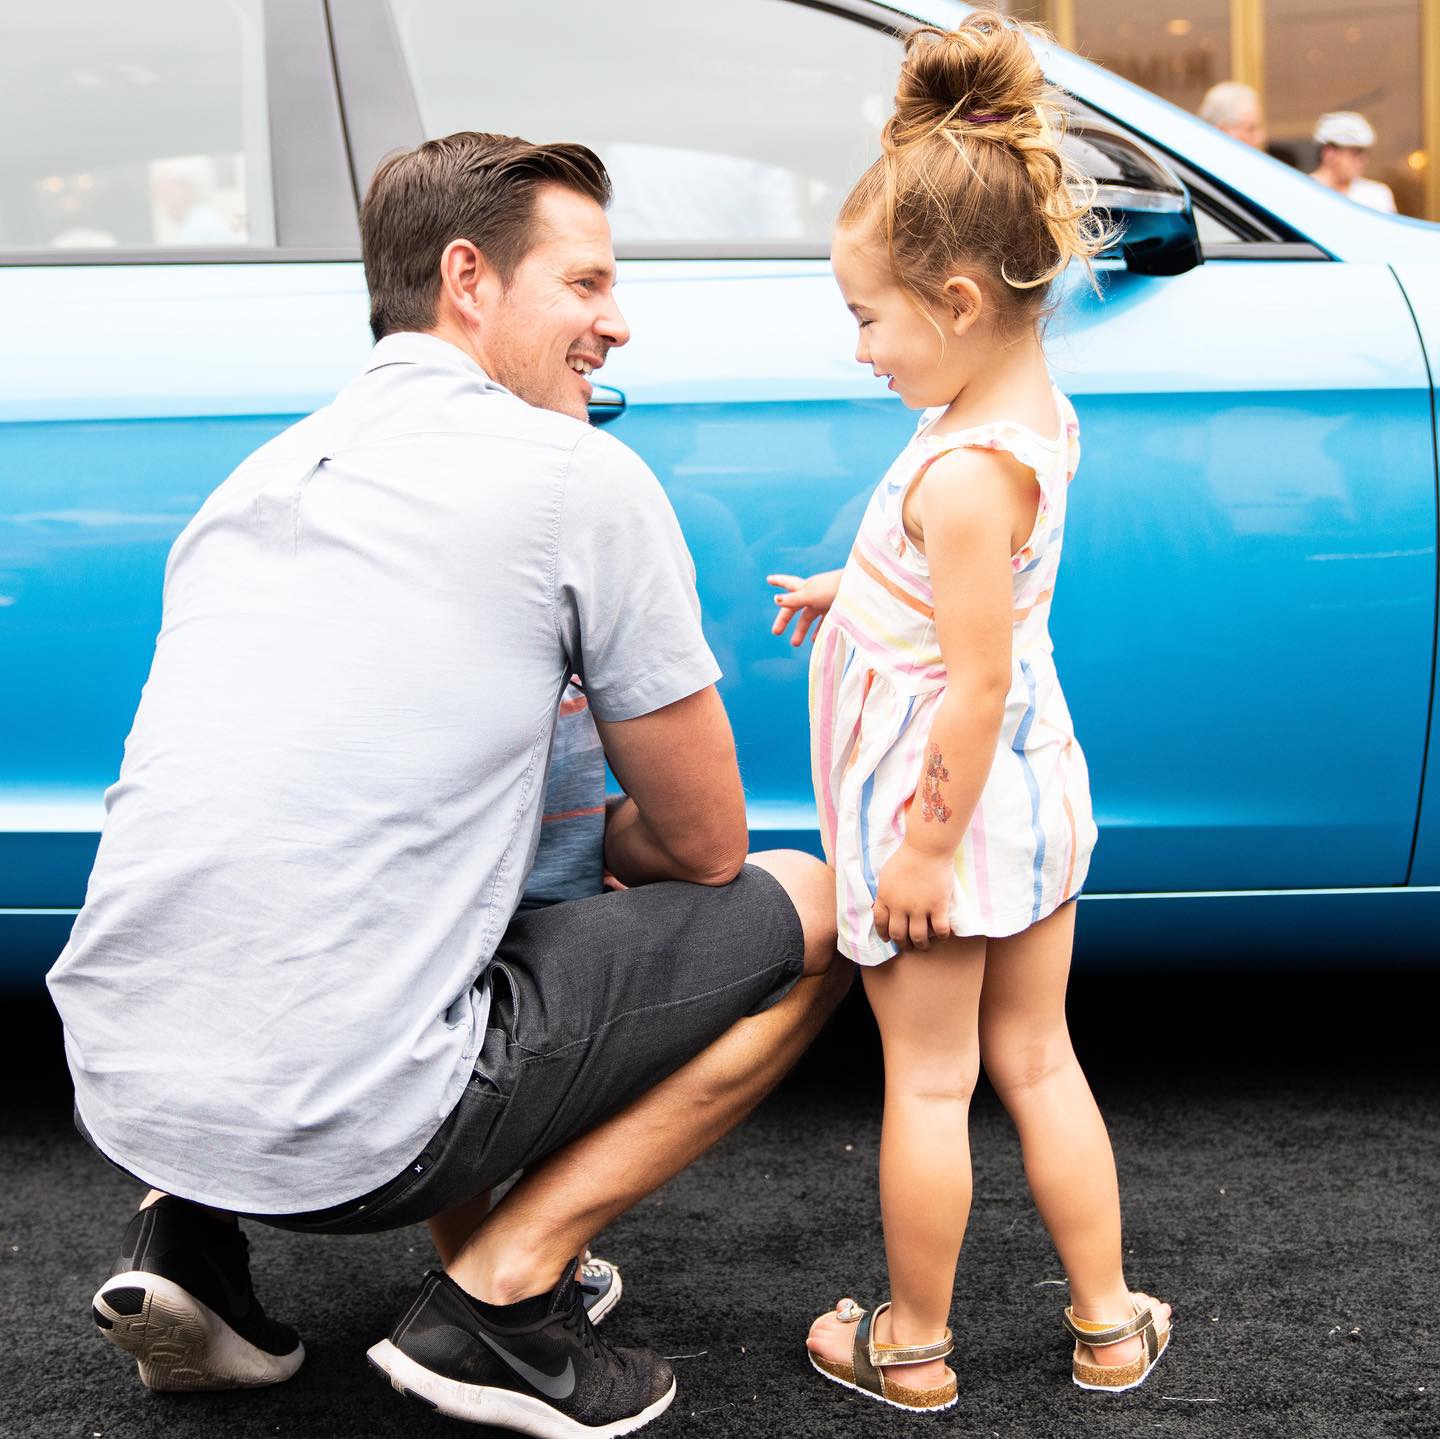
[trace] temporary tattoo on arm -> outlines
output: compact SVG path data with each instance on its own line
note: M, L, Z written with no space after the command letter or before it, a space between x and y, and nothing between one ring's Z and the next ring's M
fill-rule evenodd
M939 785L950 777L938 747L931 742L927 747L925 767L922 782L922 816L925 821L935 821L944 825L951 817L953 810L945 803Z

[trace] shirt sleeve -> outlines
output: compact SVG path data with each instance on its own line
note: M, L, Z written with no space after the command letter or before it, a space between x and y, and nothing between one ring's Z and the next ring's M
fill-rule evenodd
M556 610L560 638L575 672L582 678L591 708L600 720L616 721L639 717L694 694L718 680L721 671L702 633L694 565L669 502L657 478L638 456L614 438L597 431L583 436L574 449L562 492L556 562Z

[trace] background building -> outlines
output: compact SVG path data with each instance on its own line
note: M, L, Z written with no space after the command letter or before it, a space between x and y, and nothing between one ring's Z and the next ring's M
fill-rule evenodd
M1330 110L1356 110L1368 116L1379 137L1366 174L1391 186L1402 212L1440 221L1440 0L1154 0L1144 5L1124 0L1003 0L998 8L1043 23L1068 47L1194 112L1209 85L1230 78L1252 85L1264 98L1272 152L1308 170L1316 160L1310 137L1317 116Z

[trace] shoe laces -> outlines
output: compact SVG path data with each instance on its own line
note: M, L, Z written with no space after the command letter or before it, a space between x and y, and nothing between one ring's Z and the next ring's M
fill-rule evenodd
M563 1326L574 1333L588 1356L597 1359L601 1355L602 1344L595 1332L583 1303L583 1298L577 1281L572 1281L571 1303L562 1320Z

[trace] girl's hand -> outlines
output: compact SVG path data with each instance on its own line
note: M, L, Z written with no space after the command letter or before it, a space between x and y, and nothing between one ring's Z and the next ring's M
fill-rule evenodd
M955 878L954 855L924 853L903 842L900 847L881 869L877 886L877 898L872 911L877 931L904 950L928 950L932 939L943 939L950 935L949 910Z
M826 614L834 602L843 571L835 570L803 579L794 575L776 574L767 576L767 583L785 592L775 596L775 602L779 609L772 627L772 634L781 635L798 614L798 623L791 639L792 647L801 645L812 626ZM812 642L818 627L811 635Z

